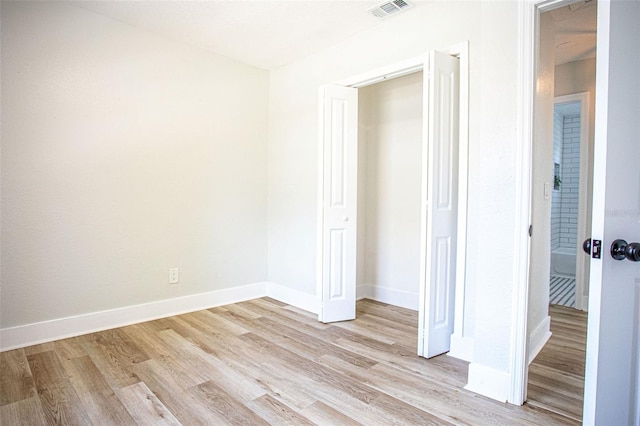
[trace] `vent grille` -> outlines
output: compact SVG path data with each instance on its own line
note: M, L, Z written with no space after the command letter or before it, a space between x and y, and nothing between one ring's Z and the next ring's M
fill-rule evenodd
M369 9L368 12L372 14L377 18L384 19L401 11L409 9L415 6L414 4L407 0L393 0L391 1L386 1L374 7Z

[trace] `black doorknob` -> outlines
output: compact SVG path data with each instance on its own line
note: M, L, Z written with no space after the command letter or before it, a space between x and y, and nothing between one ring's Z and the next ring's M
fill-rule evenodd
M588 255L592 254L591 253L591 238L587 238L589 239L584 240L582 247L584 252Z
M636 262L640 261L640 243L637 242L633 242L626 245L624 252L626 258L631 261Z
M616 260L624 260L626 256L625 254L625 250L627 246L627 242L624 240L620 239L616 239L612 244L610 250L611 256Z
M626 241L621 239L617 239L612 243L610 251L613 258L617 260L622 260L626 258L631 261L636 262L640 261L640 243L635 242L631 243L627 243Z

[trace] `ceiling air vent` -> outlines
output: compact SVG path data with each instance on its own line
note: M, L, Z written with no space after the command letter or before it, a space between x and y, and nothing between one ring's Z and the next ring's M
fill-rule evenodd
M391 1L386 1L368 10L372 14L378 18L384 19L401 11L409 9L415 6L414 4L407 0L393 0Z

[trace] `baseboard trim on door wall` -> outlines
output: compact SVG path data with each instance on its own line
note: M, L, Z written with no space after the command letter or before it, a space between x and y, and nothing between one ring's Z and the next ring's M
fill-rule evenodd
M449 356L469 362L473 362L474 346L474 339L466 337L459 336L453 333L451 337L450 350L448 353Z
M320 300L316 295L302 292L273 282L267 282L267 292L266 296L270 297L279 301L315 314L319 314Z
M502 402L507 402L508 393L510 388L510 383L511 379L508 373L488 366L472 362L469 364L468 377L468 384L463 388L465 389L496 400Z
M550 327L550 316L546 316L536 327L533 331L530 336L529 343L529 354L528 363L530 364L540 352L551 336Z
M124 307L7 328L0 329L0 352L53 341L157 319L254 299L267 296L282 302L314 314L318 314L321 300L314 294L305 293L273 282L259 282L251 284L220 290ZM357 287L357 299L367 298L412 310L418 310L418 294L369 285L363 285Z
M0 329L0 351L4 351L114 328L214 307L253 299L267 296L269 283L259 282L231 288L147 303L46 321L8 328Z
M396 306L417 311L419 308L419 294L368 284L362 284L357 286L356 291L356 299L358 300L366 298Z

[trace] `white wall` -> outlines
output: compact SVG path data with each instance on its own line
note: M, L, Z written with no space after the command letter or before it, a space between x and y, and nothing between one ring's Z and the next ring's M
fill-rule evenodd
M550 319L548 314L551 234L551 194L553 190L553 150L554 116L555 26L551 12L541 14L540 25L540 35L536 93L535 100L532 185L532 215L531 219L533 231L530 248L529 297L528 313L529 357L530 362L550 337Z
M422 126L423 72L412 74L359 89L359 148L358 169L359 173L358 190L359 211L358 218L358 267L357 281L359 288L365 286L361 294L388 303L418 310L420 251L420 239Z
M3 328L227 288L266 280L267 134L268 73L133 28L64 3L2 2L2 254L1 323ZM180 285L168 286L168 269L172 267L180 267Z
M272 72L270 76L269 177L269 240L268 261L269 281L309 294L316 294L316 239L318 148L318 87L437 48L443 49L466 40L470 41L470 89L468 254L466 279L465 332L475 336L474 361L470 367L470 389L505 399L508 380L512 305L513 301L514 253L516 194L515 176L517 93L517 18L518 6L517 2L424 2L411 11L388 20L329 49Z

